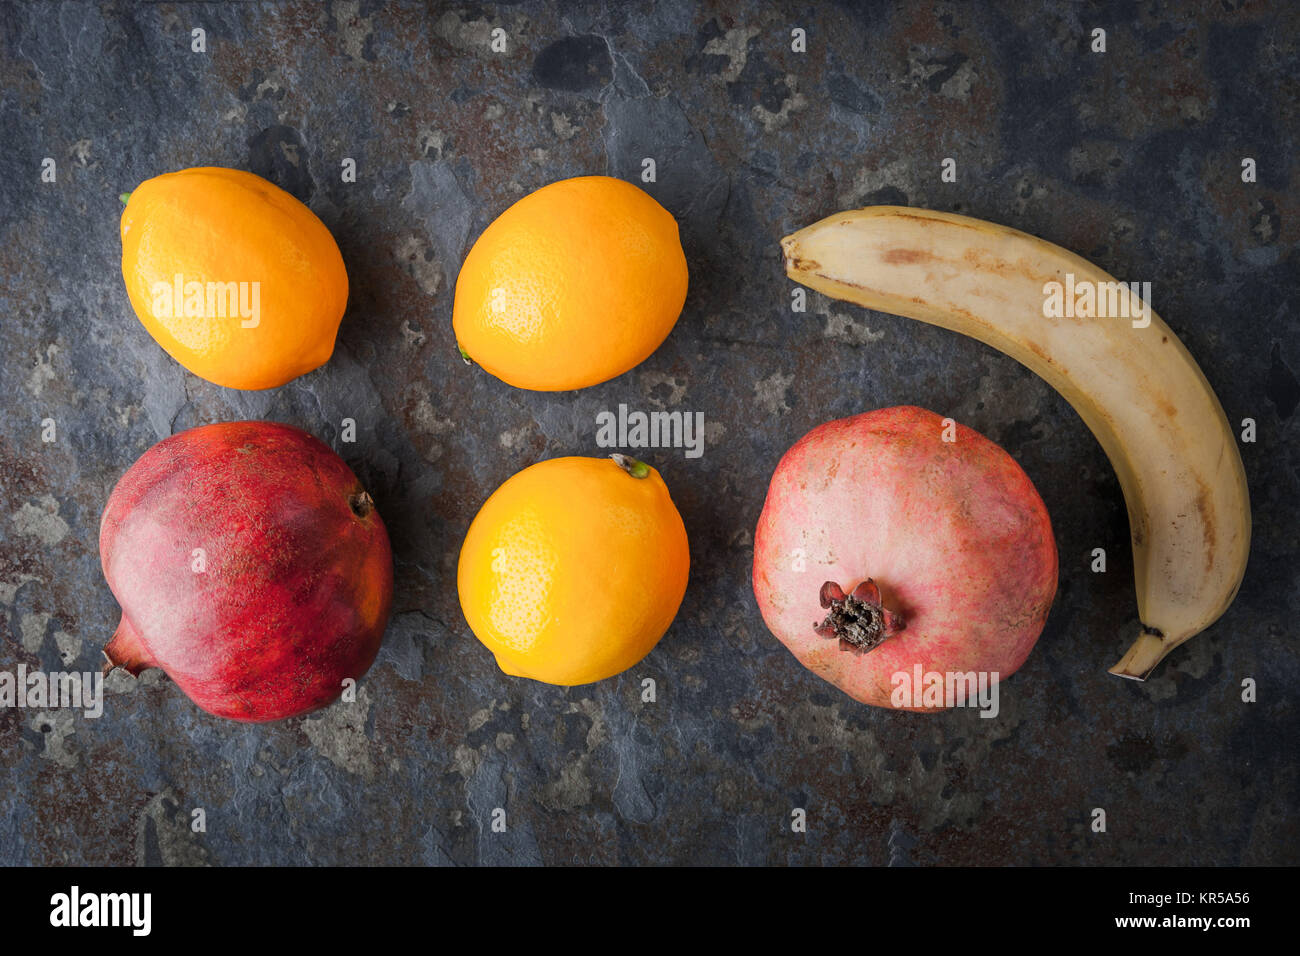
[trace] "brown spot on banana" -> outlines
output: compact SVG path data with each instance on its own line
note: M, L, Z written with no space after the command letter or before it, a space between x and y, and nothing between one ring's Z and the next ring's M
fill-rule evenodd
M1215 514L1209 491L1204 481L1198 478L1198 492L1195 500L1195 504L1201 519L1205 544L1205 555L1207 567L1207 571L1212 567L1217 537L1215 526Z
M881 258L885 263L893 265L900 264L913 264L934 259L933 255L923 250L905 249L891 249L884 252Z

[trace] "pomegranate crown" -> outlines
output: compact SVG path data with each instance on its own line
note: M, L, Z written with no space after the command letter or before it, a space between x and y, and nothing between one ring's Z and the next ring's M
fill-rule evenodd
M905 622L903 618L883 605L880 590L872 578L860 582L848 596L837 582L827 581L821 587L819 596L821 606L829 610L823 622L813 624L815 632L825 638L838 640L840 649L860 654L868 652L884 641L905 629Z

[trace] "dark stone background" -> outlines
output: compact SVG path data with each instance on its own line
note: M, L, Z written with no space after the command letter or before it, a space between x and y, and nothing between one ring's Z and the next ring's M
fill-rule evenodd
M0 7L0 349L0 613L0 668L94 669L118 611L98 568L97 519L115 479L160 437L205 422L261 417L295 423L335 445L375 495L395 541L399 596L384 648L357 702L272 726L240 726L203 715L161 675L111 678L105 716L0 711L0 863L572 863L1296 863L1297 501L1300 485L1296 235L1297 8L1284 2L940 5L686 4L385 6L356 0L328 4L5 4ZM1122 279L1153 281L1155 305L1201 363L1232 421L1257 419L1258 443L1242 446L1255 510L1254 547L1242 592L1220 624L1175 653L1146 685L1106 674L1137 630L1124 502L1104 454L1064 400L1008 358L946 331L811 296L808 314L792 315L777 242L783 234L841 208L880 202L935 206L1014 225L1092 258ZM803 670L762 625L749 586L752 531L779 454L818 422L901 402L949 414L1005 445L1035 480L1053 516L1062 562L1059 600L1028 664L1004 685L999 720L967 710L928 717L866 709ZM479 503L514 470L546 456L595 453L595 413L620 404L705 412L710 431L703 459L654 452L692 536L693 580L675 626L641 666L599 685L562 689L504 677L463 625L453 580L459 543ZM637 177L642 156L656 157L660 181L648 187L681 221L692 281L685 312L665 346L630 374L576 394L520 392L459 361L450 327L451 289L467 244L510 202L548 181L586 173ZM118 194L163 171L210 163L254 170L304 198L338 237L351 278L352 298L331 363L270 393L228 392L183 372L133 318L119 273ZM1108 29L1108 53L1088 52L1091 27ZM807 808L809 833L789 833L791 808ZM1089 573L1089 552L1108 550L1109 574ZM358 420L357 444L338 443L342 418ZM44 156L58 160L58 184L38 181ZM658 703L639 702L641 678L658 680ZM342 157L358 160L359 182L340 183ZM206 808L208 832L189 832L190 808ZM1241 183L1241 157L1257 159L1259 182ZM808 30L808 53L790 52L791 28ZM1240 702L1242 678L1258 680L1259 703ZM1089 832L1091 808L1107 810L1108 833ZM207 30L208 53L189 52L192 27ZM487 50L495 26L508 31L508 53ZM39 421L56 419L58 443L41 444ZM939 181L944 156L958 159L958 182ZM492 808L507 808L508 832L490 832Z

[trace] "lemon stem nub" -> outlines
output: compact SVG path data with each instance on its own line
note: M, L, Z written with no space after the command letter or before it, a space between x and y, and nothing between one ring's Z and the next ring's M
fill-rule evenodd
M129 201L131 194L130 192L124 192L119 195L119 198L123 205L126 205Z
M632 457L616 453L609 456L624 470L633 477L639 479L644 479L649 475L651 468L645 463Z
M472 365L473 362L468 353L458 342L457 345L459 354L466 365Z

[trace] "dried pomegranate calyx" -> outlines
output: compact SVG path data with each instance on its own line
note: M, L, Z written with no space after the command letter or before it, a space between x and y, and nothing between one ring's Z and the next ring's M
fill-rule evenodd
M905 619L883 606L879 589L873 579L869 578L857 585L850 596L846 594L837 582L827 581L822 586L819 595L821 606L828 609L827 617L819 624L814 624L815 633L825 638L838 639L841 649L862 653L870 651L884 641L905 629Z
M373 511L375 506L373 498L363 489L359 489L349 496L349 506L354 515L360 518L365 518Z

